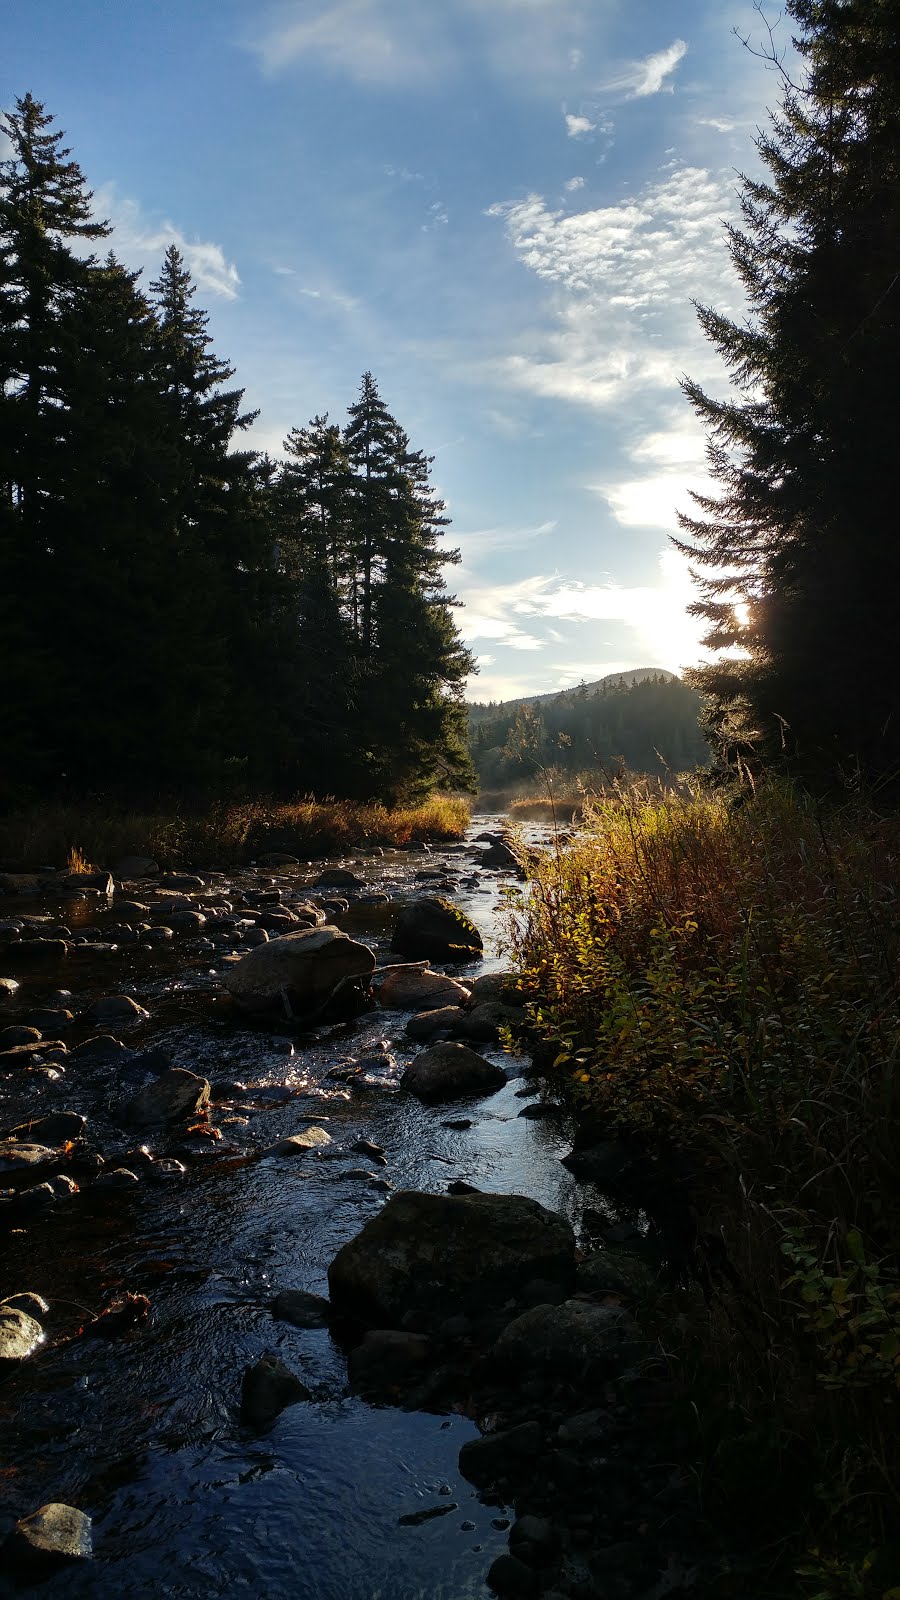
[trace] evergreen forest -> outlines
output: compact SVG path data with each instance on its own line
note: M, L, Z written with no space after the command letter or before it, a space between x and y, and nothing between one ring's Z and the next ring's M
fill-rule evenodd
M598 787L623 772L667 778L692 770L708 761L709 750L699 724L703 704L699 693L674 676L644 669L632 674L615 674L599 682L525 700L469 706L470 744L481 789L532 789L547 776L582 779L587 787Z
M76 799L98 792L124 799L306 792L388 802L413 801L437 786L465 787L470 776L461 685L474 664L458 635L441 568L459 558L441 544L448 520L429 480L430 463L391 414L368 372L342 426L322 414L292 429L277 463L242 445L251 421L228 361L216 353L184 259L172 245L148 286L102 246L111 229L95 212L85 178L44 106L27 94L1 121L11 152L0 165L0 650L6 709L0 798L10 805L52 794Z

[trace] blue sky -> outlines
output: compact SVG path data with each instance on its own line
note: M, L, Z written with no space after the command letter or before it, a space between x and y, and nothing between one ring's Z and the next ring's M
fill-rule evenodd
M179 242L200 285L218 352L231 358L258 418L254 442L276 454L286 431L325 410L341 421L367 368L415 445L434 455L433 478L446 499L463 562L449 577L464 606L458 622L482 665L471 696L485 699L548 690L640 664L676 669L700 658L696 625L684 614L690 581L667 540L677 506L704 480L703 442L676 385L684 371L721 390L724 374L696 328L691 297L739 312L741 302L722 240L722 220L735 214L736 171L754 168L753 132L777 97L777 80L733 36L760 28L750 0L282 0L30 0L5 18L0 103L30 91L55 115L114 229L117 253L153 278L168 241Z

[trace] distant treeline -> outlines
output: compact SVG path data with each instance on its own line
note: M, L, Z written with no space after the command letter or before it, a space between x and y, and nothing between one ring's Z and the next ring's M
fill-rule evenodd
M469 706L470 746L481 788L523 787L544 769L571 775L588 772L613 776L624 767L631 772L655 775L682 773L708 760L709 751L699 725L701 697L678 678L662 675L645 677L639 682L611 681L529 701Z
M177 791L298 793L393 801L415 799L438 782L459 784L469 777L462 686L473 662L458 637L440 569L456 555L438 548L448 520L429 483L429 458L413 448L367 373L344 428L321 416L291 432L279 464L238 446L255 415L244 411L231 366L215 354L185 261L173 246L149 290L111 254L100 260L86 251L111 231L94 213L84 178L42 106L27 95L0 122L11 152L0 164L0 655L4 708L0 803L60 792L154 797Z

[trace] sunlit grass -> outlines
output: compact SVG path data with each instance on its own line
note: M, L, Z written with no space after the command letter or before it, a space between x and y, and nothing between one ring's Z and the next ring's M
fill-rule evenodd
M287 803L252 801L215 806L201 812L125 812L103 806L47 805L19 811L0 819L0 856L19 866L67 866L74 871L88 871L93 862L105 867L128 855L151 856L161 867L241 863L270 850L298 855L330 853L362 845L400 846L426 841L435 843L460 837L469 822L469 805L463 798L437 796L417 806L396 808L306 797Z

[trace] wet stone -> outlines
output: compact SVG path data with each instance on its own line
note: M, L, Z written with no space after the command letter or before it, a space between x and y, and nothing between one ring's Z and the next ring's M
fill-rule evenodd
M44 1331L40 1323L26 1311L4 1302L0 1307L0 1364L25 1359L39 1347L44 1338Z
M284 1290L277 1295L272 1306L273 1314L276 1319L286 1321L299 1328L304 1329L324 1328L328 1325L331 1315L330 1301L320 1296L303 1290Z
M296 1134L287 1137L266 1148L261 1154L283 1158L299 1156L331 1144L331 1137L324 1128L314 1125Z
M132 1190L139 1186L139 1180L136 1174L129 1169L118 1167L102 1171L94 1181L92 1189L111 1190Z
M244 1372L241 1395L241 1422L251 1426L264 1426L273 1421L288 1406L311 1398L310 1391L278 1357L269 1352Z
M76 1508L60 1503L48 1503L17 1523L9 1544L14 1561L24 1561L36 1567L50 1569L65 1562L89 1559L92 1555L91 1518Z
M35 1027L21 1025L23 1026L9 1026L0 1030L0 1051L16 1046L39 1043L41 1039L41 1032Z
M209 1104L210 1086L206 1079L180 1068L168 1068L153 1082L147 1085L128 1101L123 1110L123 1119L132 1126L147 1126L174 1121L199 1114Z

